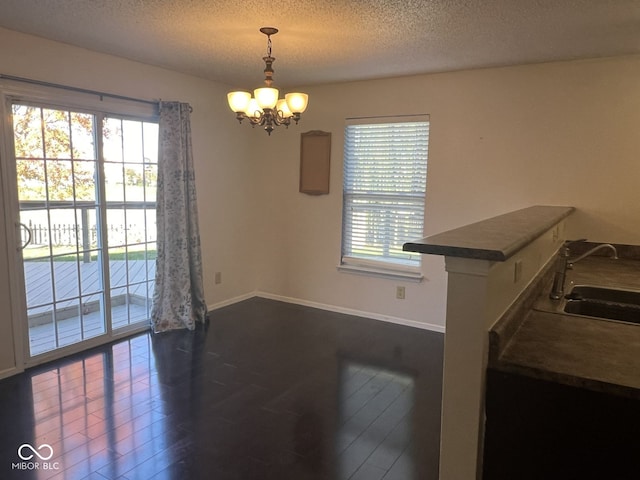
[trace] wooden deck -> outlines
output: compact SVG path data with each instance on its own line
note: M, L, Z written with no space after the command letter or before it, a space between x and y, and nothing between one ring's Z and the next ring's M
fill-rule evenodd
M62 261L50 263L45 261L25 261L24 266L29 325L30 351L32 356L103 334L106 330L105 321L103 295L101 289L101 273L98 262L85 262ZM144 322L149 319L155 274L155 260L146 261L142 260L117 260L110 262L111 302L111 326L115 329L135 323Z

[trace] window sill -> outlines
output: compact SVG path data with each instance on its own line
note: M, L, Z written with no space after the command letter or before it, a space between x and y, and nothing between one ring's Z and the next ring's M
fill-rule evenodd
M399 280L417 283L420 283L424 277L421 272L385 269L381 268L346 264L337 265L337 270L341 272L346 273L370 276L395 280Z

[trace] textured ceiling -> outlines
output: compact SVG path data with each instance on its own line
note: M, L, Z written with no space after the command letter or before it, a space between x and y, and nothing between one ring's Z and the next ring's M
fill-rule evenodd
M0 26L11 29L219 81L235 87L253 88L261 82L266 39L258 30L263 26L275 26L281 31L272 38L276 84L283 86L302 85L494 66L640 53L640 0L287 0L281 1L171 0L0 0Z

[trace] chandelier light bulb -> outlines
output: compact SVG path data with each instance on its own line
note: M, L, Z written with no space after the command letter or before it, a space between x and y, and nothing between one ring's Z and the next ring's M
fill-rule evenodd
M290 93L285 95L286 102L289 108L292 113L302 113L306 110L308 102L308 95L303 93Z
M255 98L251 98L248 104L247 109L245 112L246 115L250 117L256 118L260 118L260 117L263 113L263 111L260 106L258 102Z
M282 117L284 118L288 118L292 116L293 114L290 110L287 104L285 99L279 99L276 106L276 110L281 113Z
M273 88L269 87L262 87L254 90L254 97L257 101L260 106L263 110L268 109L274 109L278 101L278 97L279 93L278 89Z
M242 112L246 112L251 98L251 93L244 91L237 91L228 93L227 97L229 105L232 111L236 113Z

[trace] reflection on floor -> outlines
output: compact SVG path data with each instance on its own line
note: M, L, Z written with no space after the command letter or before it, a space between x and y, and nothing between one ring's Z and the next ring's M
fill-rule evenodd
M425 480L438 478L438 464L443 338L441 334L257 298L211 312L209 325L194 332L180 331L154 335L146 333L33 369L0 382L0 479L123 479L352 480ZM19 458L31 455L30 445L39 453L26 462Z
M411 452L405 450L410 443L412 409L414 404L414 381L412 376L381 368L350 362L340 368L341 376L339 384L340 408L339 429L336 444L336 451L338 455L338 478L360 478L365 479L384 478L393 467L405 475L396 475L397 478L405 478L407 472L411 471ZM395 478L392 473L388 478Z

